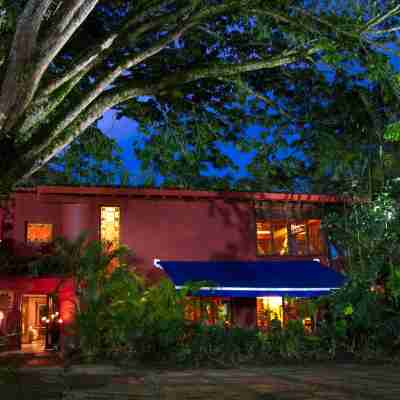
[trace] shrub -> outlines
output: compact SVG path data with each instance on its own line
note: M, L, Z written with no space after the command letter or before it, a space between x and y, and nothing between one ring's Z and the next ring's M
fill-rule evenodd
M357 357L369 357L378 355L384 351L398 350L400 346L399 332L400 320L395 300L388 302L386 294L371 290L368 281L361 279L352 279L344 288L314 304L303 304L305 315L315 314L317 306L326 310L325 317L319 324L314 335L306 333L301 320L289 321L284 329L278 321L272 321L269 331L231 327L227 328L223 324L209 325L204 320L195 323L185 320L185 310L189 301L187 295L190 289L195 290L195 286L176 291L170 280L164 280L153 286L146 286L145 282L129 268L125 262L127 250L122 248L111 251L98 242L87 242L81 240L75 244L58 242L59 249L51 261L48 257L46 263L69 267L67 273L75 278L78 299L75 329L79 336L79 347L84 359L105 358L162 362L196 365L232 365L249 362L264 363L283 361L323 360L337 357L344 353ZM396 276L391 286L390 297L396 300L398 291ZM109 265L114 265L118 259L118 267L112 269Z

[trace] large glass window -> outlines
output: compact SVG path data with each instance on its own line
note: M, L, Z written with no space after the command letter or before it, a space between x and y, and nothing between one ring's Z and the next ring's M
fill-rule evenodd
M192 321L202 321L209 324L222 323L229 326L231 319L231 309L230 300L225 298L211 298L191 297L186 298L185 311L185 319Z
M113 249L119 247L120 241L120 207L114 206L101 206L100 231L100 237L101 241L110 245Z
M259 255L284 255L288 254L288 242L287 225L283 223L257 222L257 251Z
M311 254L324 254L326 251L321 235L321 224L320 220L309 220L308 223L308 239L310 251Z
M26 242L30 244L43 244L50 243L53 239L53 224L31 223L28 222L26 226Z
M320 224L320 220L309 220L305 221L275 222L267 221L257 221L257 253L259 256L274 255L320 255L324 254L324 245L321 235Z
M268 328L273 320L278 321L281 325L283 322L283 301L282 297L258 297L256 305L257 305L257 326L261 328Z
M291 223L289 227L290 231L290 237L289 235L290 240L289 245L291 254L296 255L308 255L308 250L307 223Z

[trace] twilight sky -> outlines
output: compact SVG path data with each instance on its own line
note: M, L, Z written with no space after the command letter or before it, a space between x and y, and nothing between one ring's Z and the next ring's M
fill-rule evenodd
M108 111L98 123L98 127L107 135L116 140L123 150L122 158L125 166L129 171L134 179L137 179L139 184L141 183L140 161L135 158L132 145L134 139L140 139L141 135L138 131L138 124L133 120L127 118L117 119L113 111ZM242 153L238 151L231 146L220 149L234 160L237 165L241 167L237 176L241 177L246 175L246 166L252 157L252 153ZM391 61L396 70L400 72L400 49L398 45L393 44L393 49ZM261 127L253 126L247 130L250 135L257 134ZM208 173L212 174L217 174L211 168ZM218 173L223 175L224 171Z
M98 127L108 136L116 140L123 150L123 159L125 167L128 169L133 177L140 177L140 161L135 158L132 145L134 139L140 139L141 135L138 131L138 124L133 120L127 118L117 119L113 111L108 111L98 123ZM229 147L225 147L222 151L230 156L240 167L240 172L236 175L241 176L246 175L245 167L252 157L252 153L241 153L239 152L231 146ZM254 126L249 129L249 134L256 134L261 128ZM210 174L218 173L210 169Z

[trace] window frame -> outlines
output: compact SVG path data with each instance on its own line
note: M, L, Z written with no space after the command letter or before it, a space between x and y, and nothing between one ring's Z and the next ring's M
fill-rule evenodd
M30 246L41 246L51 244L54 240L54 233L55 227L53 223L41 222L35 222L25 221L25 243ZM51 227L50 236L50 240L48 241L32 241L28 239L29 227L31 225L42 225L49 226Z
M122 209L121 205L117 204L100 204L98 210L98 238L101 243L103 243L102 236L102 208L118 208L119 210L119 216L118 235L118 245L117 247L121 246L121 235L122 231L121 227L122 215Z
M256 257L311 257L325 255L326 251L326 247L324 237L321 228L321 219L317 218L311 218L307 219L302 219L278 220L256 219L255 228ZM265 223L270 225L272 246L273 252L269 254L263 254L258 251L258 234L257 223ZM277 251L275 250L274 229L274 225L278 224L286 225L287 232L288 248L287 254L282 255ZM293 250L293 242L295 236L292 232L291 225L301 225L301 224L305 225L305 233L306 249L305 254L295 254ZM321 249L321 252L317 253L310 251L310 244L309 221L314 220L319 221L319 237Z

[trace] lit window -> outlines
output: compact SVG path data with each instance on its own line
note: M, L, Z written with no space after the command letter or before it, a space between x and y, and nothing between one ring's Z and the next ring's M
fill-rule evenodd
M325 254L326 252L325 246L321 236L321 221L319 220L309 220L308 223L308 238L309 248L310 254L315 255Z
M218 306L218 321L222 322L226 325L229 325L231 321L231 306L230 301L221 301Z
M261 328L266 328L270 326L272 320L278 320L282 325L283 319L283 301L282 297L276 296L272 297L257 297L257 326Z
M52 242L53 236L53 225L51 224L29 223L27 223L26 235L26 239L27 243L34 244L43 244Z
M257 221L257 253L260 256L275 255L320 255L325 254L325 247L321 235L320 224L320 220L309 220L305 221L277 222Z
M304 223L291 223L289 229L290 227L290 243L289 245L291 254L296 255L308 255L307 229L307 225Z
M102 206L101 209L100 232L100 237L101 241L111 245L114 249L118 247L120 243L120 207L110 206Z
M288 232L287 225L283 223L257 222L257 253L260 255L284 255L288 254Z

